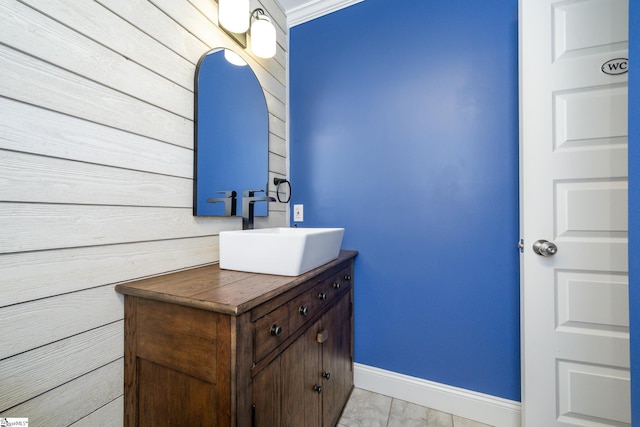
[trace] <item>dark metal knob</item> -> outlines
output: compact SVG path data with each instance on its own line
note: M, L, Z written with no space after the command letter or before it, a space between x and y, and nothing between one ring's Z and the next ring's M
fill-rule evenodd
M331 376L332 375L328 372L323 372L322 375L323 378L327 380L329 380Z
M552 256L556 254L558 250L557 246L553 243L546 240L537 240L533 245L533 250L535 253L544 257L548 257Z
M322 392L322 386L321 386L317 384L315 384L314 387L314 391L319 394Z
M282 331L282 327L277 325L272 325L270 329L270 334L273 336L277 336L281 335Z
M327 295L325 294L327 293L321 292L320 292L318 296L320 300L326 300Z
M300 305L299 311L300 315L307 316L308 314L308 307L307 307L303 305L301 307Z
M340 282L334 282L333 284L333 288L336 289L340 289L341 285Z

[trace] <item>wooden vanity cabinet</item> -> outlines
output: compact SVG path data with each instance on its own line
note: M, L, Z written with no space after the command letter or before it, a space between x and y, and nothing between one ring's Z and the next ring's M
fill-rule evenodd
M125 426L168 425L286 427L335 426L353 387L353 261L356 251L342 251L338 259L298 277L275 276L220 270L216 264L119 285L115 288L125 295Z

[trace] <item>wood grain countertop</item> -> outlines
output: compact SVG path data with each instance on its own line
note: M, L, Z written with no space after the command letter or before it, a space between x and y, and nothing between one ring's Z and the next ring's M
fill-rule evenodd
M218 264L203 266L116 285L115 290L122 294L178 304L233 315L239 315L274 297L283 293L316 276L320 276L325 272L357 256L357 251L342 250L338 258L313 270L296 277L251 273L220 269Z

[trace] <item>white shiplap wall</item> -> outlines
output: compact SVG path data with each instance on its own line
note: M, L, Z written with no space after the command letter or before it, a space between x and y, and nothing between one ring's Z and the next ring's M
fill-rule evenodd
M192 216L193 126L193 83L197 60L211 48L235 46L217 27L217 4L211 0L0 0L0 417L29 417L30 425L122 426L123 396L123 298L114 291L115 283L218 261L218 231L241 228L241 220L226 218L196 218ZM244 52L243 57L253 66L264 89L269 111L269 179L286 176L286 18L276 0L252 0L252 7L264 7L278 28L278 53L273 60L256 60ZM286 205L270 203L270 217L257 219L257 226L286 225Z

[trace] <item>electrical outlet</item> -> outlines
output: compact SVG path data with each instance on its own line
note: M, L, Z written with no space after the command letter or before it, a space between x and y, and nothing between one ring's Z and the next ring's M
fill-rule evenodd
M295 204L294 207L294 222L303 222L304 218L303 204Z

